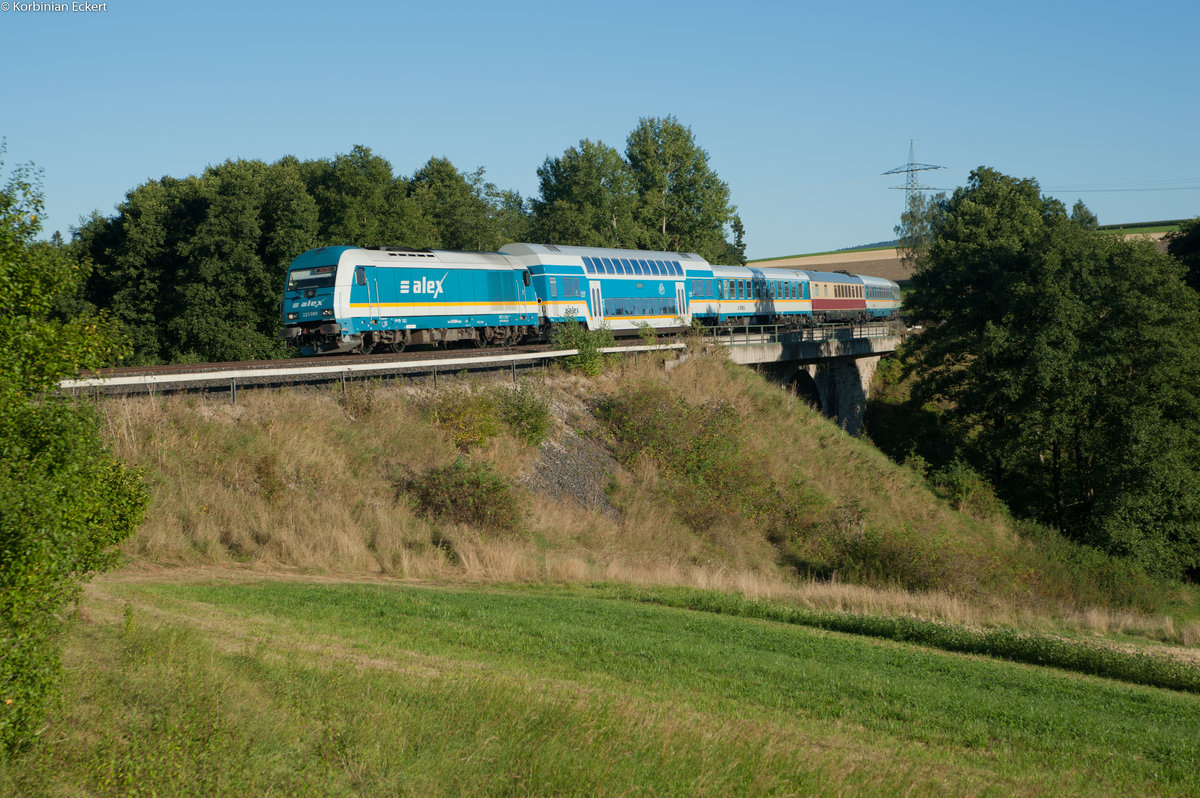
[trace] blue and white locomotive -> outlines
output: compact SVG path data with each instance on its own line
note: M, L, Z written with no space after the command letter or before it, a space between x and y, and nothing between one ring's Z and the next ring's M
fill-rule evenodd
M402 351L409 344L469 341L480 347L489 343L510 344L537 333L541 324L538 297L533 288L529 271L511 263L504 255L493 253L385 248L374 250L340 246L313 249L297 257L290 265L282 305L284 339L307 355L342 352Z
M291 263L281 307L284 340L305 354L347 352L402 351L407 345L462 341L481 347L545 337L553 323L581 323L592 329L606 327L619 334L643 328L669 329L687 326L695 320L708 325L773 323L804 327L815 322L896 318L900 303L899 285L883 278L779 268L711 265L699 254L514 243L494 253L388 248L326 247L305 252Z

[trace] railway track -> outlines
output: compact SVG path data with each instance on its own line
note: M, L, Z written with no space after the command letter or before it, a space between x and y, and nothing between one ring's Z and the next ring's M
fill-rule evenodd
M473 374L509 372L513 379L563 357L576 354L576 350L553 350L546 344L527 344L509 347L411 350L398 354L346 355L235 362L117 367L86 373L77 379L61 381L59 390L74 394L118 394L189 391L208 392L229 392L235 400L238 388L330 383L356 379L429 378L436 384L440 376L462 373ZM733 346L797 336L811 340L877 336L891 330L885 322L860 325L835 325L797 330L775 326L749 326L713 331L713 341ZM621 341L605 351L629 354L647 351L681 349L685 346L677 341L648 344L638 338Z
M158 392L229 392L235 402L238 389L334 383L357 379L426 378L434 383L448 375L508 372L515 381L521 375L543 368L555 360L575 354L577 350L551 350L547 345L524 345L504 348L412 351L396 354L331 356L327 357L217 363L119 367L103 369L60 382L60 390L77 395L104 395ZM681 343L646 344L640 342L611 348L622 353L683 348Z

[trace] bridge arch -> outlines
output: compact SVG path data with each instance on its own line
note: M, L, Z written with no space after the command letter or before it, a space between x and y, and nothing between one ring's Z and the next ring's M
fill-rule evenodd
M814 377L804 368L797 368L786 386L799 398L826 416L830 415L826 407L826 401Z

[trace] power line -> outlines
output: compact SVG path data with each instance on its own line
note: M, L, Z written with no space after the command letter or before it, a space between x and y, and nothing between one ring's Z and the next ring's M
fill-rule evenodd
M1128 192L1182 191L1193 191L1200 190L1200 182L1195 185L1189 186L1127 187L1058 187L1042 188L1044 192L1068 193Z

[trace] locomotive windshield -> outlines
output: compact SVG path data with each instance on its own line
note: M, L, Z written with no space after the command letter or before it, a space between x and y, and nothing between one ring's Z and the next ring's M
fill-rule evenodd
M300 268L291 270L288 275L287 290L302 290L312 288L319 288L330 287L334 285L336 267L331 265L312 268Z

